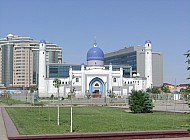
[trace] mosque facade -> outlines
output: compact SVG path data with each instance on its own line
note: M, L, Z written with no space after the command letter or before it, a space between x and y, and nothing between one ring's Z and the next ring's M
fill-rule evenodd
M55 96L64 97L68 97L69 94L73 93L76 98L83 98L89 95L95 98L109 97L109 94L114 93L118 97L124 97L128 95L132 90L144 90L144 91L152 86L152 47L150 41L146 41L144 46L145 48L145 77L142 77L137 73L129 77L124 77L122 65L118 70L114 69L112 63L109 64L108 68L105 67L104 62L104 53L101 48L100 49L95 42L93 47L89 49L86 56L87 64L81 64L80 70L74 70L71 65L69 69L69 76L65 78L57 78L60 80L59 95L58 94L58 89L53 86L53 82L56 77L52 78L47 78L46 73L46 63L45 59L46 53L45 48L46 50L46 45L45 41L41 41L39 51L39 72L38 89L39 97L49 97L53 94Z

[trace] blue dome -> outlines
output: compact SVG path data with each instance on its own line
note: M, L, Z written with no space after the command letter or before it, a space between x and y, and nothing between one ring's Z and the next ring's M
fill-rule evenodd
M98 47L92 47L87 53L87 61L92 60L102 60L103 62L104 58L104 54L102 50Z
M40 43L46 43L45 40L41 40Z
M145 44L150 43L152 42L150 40L146 40L145 43Z

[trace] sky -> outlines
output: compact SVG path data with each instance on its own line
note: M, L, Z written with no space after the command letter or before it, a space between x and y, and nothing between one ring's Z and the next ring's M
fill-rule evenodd
M86 63L86 52L92 47L95 40L96 40L98 46L106 53L114 51L126 47L140 45L144 45L146 40L151 40L154 53L155 52L162 52L163 56L163 62L164 82L175 84L190 83L186 78L190 76L190 72L187 71L187 65L185 56L183 54L187 52L190 48L190 0L0 0L0 38L4 38L10 33L14 35L27 36L37 40L45 40L56 44L63 48L63 62L77 64Z

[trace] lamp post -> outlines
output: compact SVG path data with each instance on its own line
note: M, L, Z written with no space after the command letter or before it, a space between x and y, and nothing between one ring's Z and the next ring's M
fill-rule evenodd
M106 95L107 97L106 88L106 82L104 82L104 89L105 99L105 103L107 103L107 100Z
M70 115L70 130L71 134L73 131L73 127L72 116L73 116L72 111L72 107L73 101L72 103L73 90L72 80L74 79L74 75L73 74L70 82L71 86L70 92L71 94L71 102Z

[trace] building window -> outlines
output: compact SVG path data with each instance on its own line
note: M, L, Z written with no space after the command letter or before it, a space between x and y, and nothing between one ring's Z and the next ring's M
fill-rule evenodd
M116 82L116 78L113 78L113 82Z
M76 82L79 82L79 78L76 78Z

